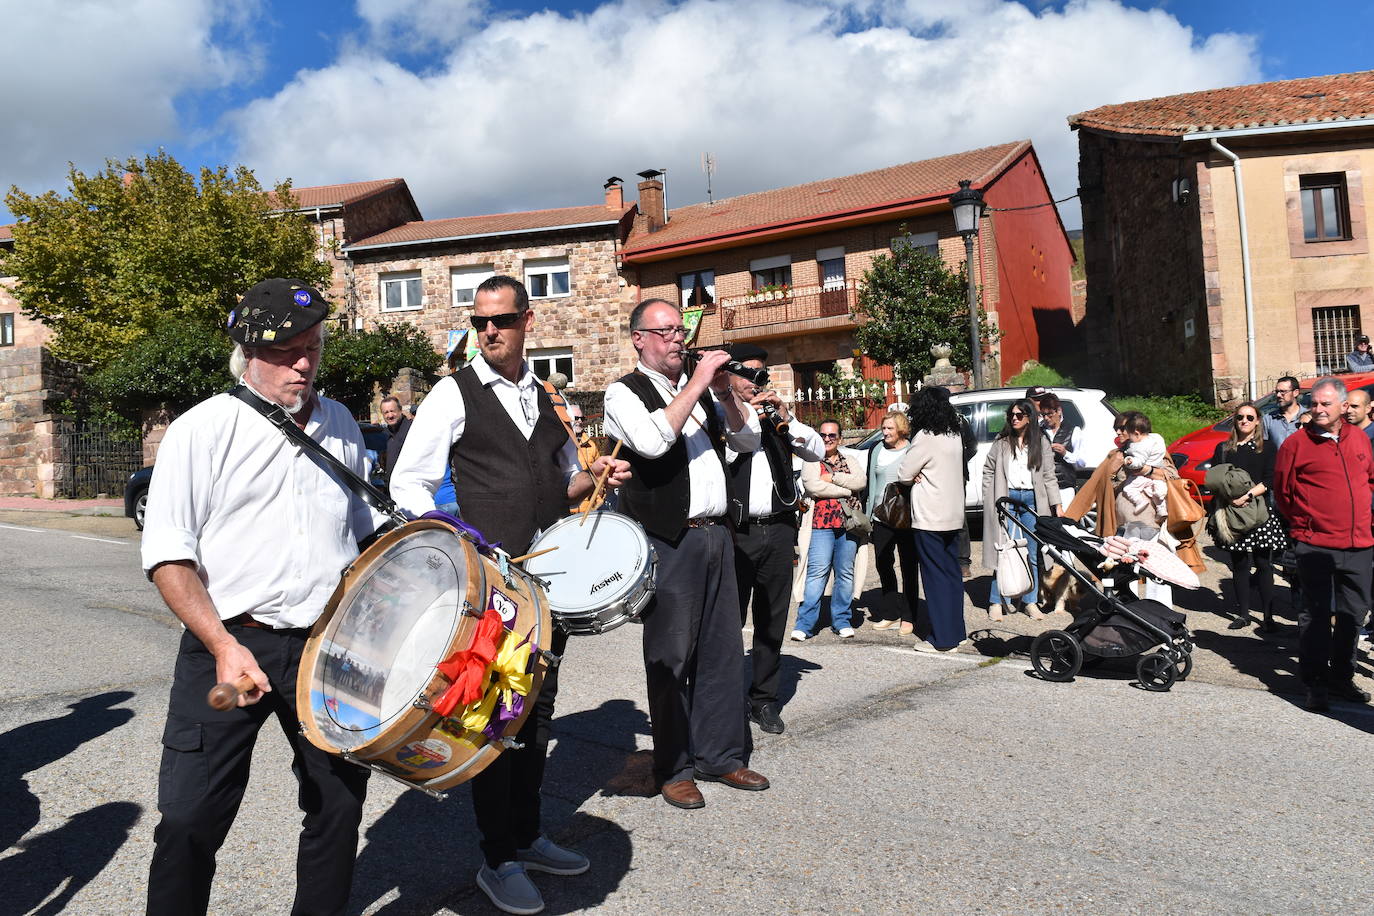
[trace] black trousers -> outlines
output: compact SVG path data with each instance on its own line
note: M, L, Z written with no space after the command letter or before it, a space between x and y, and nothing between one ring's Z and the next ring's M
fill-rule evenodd
M909 529L894 529L880 522L874 522L871 536L884 604L890 603L899 593L894 558L900 563L902 578L901 601L899 615L902 620L916 624L919 599L919 563L913 532ZM861 584L856 582L855 593L861 592Z
M643 645L652 734L654 774L659 784L692 778L694 769L718 776L744 766L749 733L744 706L740 701L742 658L739 609L732 533L724 524L707 527L686 529L676 545L649 535L659 561L655 598L643 613Z
M482 837L480 845L487 864L492 867L515 859L517 849L530 847L541 832L541 793L558 685L559 667L550 667L532 709L516 737L525 747L504 751L471 781L474 814ZM564 631L555 626L549 650L560 657L565 652L568 638Z
M748 692L749 702L756 707L776 702L780 670L780 657L789 613L797 529L793 523L779 522L768 524L748 523L735 535L735 569L742 624L748 622L752 608L753 632L751 651L752 677Z
M1359 626L1370 605L1372 548L1344 550L1318 547L1295 541L1294 547L1304 598L1303 608L1299 615L1299 668L1302 682L1309 687L1349 682L1354 676L1354 658Z
M292 914L333 914L342 912L348 900L369 771L317 749L300 734L296 708L297 671L308 630L273 631L230 624L230 632L253 653L273 688L255 705L215 712L205 700L216 679L215 658L189 630L183 635L175 666L159 776L158 805L162 817L154 832L155 845L149 876L147 907L148 914L206 913L217 854L234 820L247 785L252 753L260 729L270 715L276 717L294 753L292 768L298 784L298 804L305 815L297 852L297 888Z

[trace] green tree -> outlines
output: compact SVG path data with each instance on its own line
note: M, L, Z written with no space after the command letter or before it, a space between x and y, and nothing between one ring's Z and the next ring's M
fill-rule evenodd
M126 349L169 318L206 329L220 327L239 294L266 276L295 277L320 287L328 282L331 268L317 258L319 241L305 217L289 212L297 205L288 181L279 184L271 195L265 192L249 169L202 169L197 180L170 155L164 153L121 162L109 160L105 169L89 177L73 166L68 172L69 190L32 196L14 186L4 200L17 219L14 250L4 258L4 272L17 278L16 292L25 313L54 329L52 348L57 355L98 369L123 356Z
M374 382L386 385L404 368L412 368L432 378L441 363L441 356L434 349L426 335L412 324L383 325L372 331L332 330L324 347L316 384L319 389L330 397L345 404L356 416L366 408L372 398Z
M87 375L80 411L92 415L116 415L129 424L136 424L142 408L165 405L177 414L214 394L227 390L232 382L228 369L231 342L222 330L168 317L154 325L150 332L126 348L119 358Z
M951 361L956 367L971 367L966 280L963 269L952 271L939 256L910 245L896 246L891 255L878 255L864 276L858 297L857 316L861 322L855 332L856 345L874 361L895 367L903 379L913 382L922 378L935 364L929 348L940 342L952 347ZM979 308L980 328L984 345L996 339L998 332L987 323L985 311Z

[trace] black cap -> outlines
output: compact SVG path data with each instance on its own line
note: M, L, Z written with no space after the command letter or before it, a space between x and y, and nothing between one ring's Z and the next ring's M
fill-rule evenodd
M1359 335L1356 339L1356 344L1363 343L1367 344L1370 343L1370 338L1366 335Z
M1028 399L1035 400L1045 395L1050 393L1050 389L1044 386L1032 386L1026 390L1024 398Z
M329 313L329 305L320 293L300 280L274 278L259 282L245 293L227 319L226 330L232 340L245 346L268 346L284 342L319 324Z
M748 343L733 343L726 348L732 359L741 363L750 360L758 360L766 362L768 354L766 350L756 344Z

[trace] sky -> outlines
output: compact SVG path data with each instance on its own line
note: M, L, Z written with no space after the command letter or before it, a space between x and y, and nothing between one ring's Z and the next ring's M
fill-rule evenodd
M637 171L666 168L670 207L707 199L702 154L713 154L715 199L878 168L1025 138L1034 141L1055 198L1075 194L1078 150L1066 117L1101 105L1252 82L1355 71L1373 66L1365 38L1374 31L1374 4L1358 0L1307 3L1298 16L1291 0L591 0L551 3L463 0L0 0L9 76L0 97L0 189L65 192L69 163L89 174L116 160L167 150L189 169L246 164L266 187L288 177L297 187L402 176L427 219L601 202L603 180L617 174L632 189ZM1076 201L1060 207L1069 229L1080 225ZM0 225L13 220L0 203Z

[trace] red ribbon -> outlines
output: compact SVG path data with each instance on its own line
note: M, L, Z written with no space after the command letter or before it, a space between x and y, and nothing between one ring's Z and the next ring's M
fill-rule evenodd
M498 643L503 631L502 615L490 607L479 621L472 643L468 648L457 651L437 666L439 672L451 681L450 685L431 706L439 716L448 717L458 708L477 701L484 695L489 666L497 654Z

